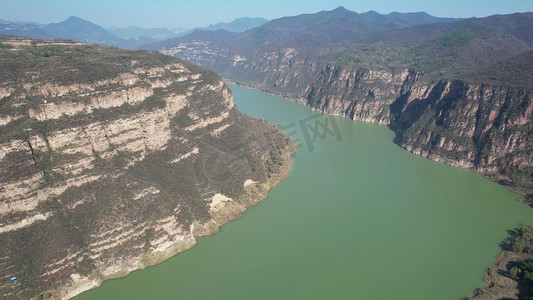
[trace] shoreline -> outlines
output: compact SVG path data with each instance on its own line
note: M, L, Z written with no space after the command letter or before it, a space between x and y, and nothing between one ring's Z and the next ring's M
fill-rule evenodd
M185 235L183 239L178 241L172 245L161 251L155 251L151 253L146 253L135 259L130 259L119 266L113 267L111 273L105 274L102 272L110 270L100 270L86 277L82 278L77 274L70 275L73 281L55 289L42 292L41 295L50 295L54 298L65 300L70 299L90 290L97 288L105 281L123 278L135 271L144 269L161 263L180 253L193 248L196 244L198 237L214 235L220 232L220 228L224 225L241 217L241 213L268 197L270 190L284 180L288 178L292 167L292 161L291 157L296 151L296 145L290 138L282 153L283 162L278 173L273 173L263 182L259 182L246 186L244 195L248 197L247 202L227 201L222 208L212 215L212 219L207 222L203 223L194 222L191 226L191 234Z
M502 272L507 272L505 265L510 262L519 259L523 260L529 258L533 258L531 255L520 255L502 249L494 259L494 263L486 268L483 277L483 281L487 285L474 289L470 295L464 297L464 299L499 299L513 296L512 293L519 290L515 281L503 275ZM502 184L501 180L497 177L484 173L477 169L462 165L458 162L436 156L430 156L410 150L400 144L394 143L399 147L406 151L425 158L435 162L454 167L468 169L497 184L519 195L515 200L523 203L533 208L533 197L525 191L519 189L507 184ZM266 89L255 87L251 84L241 82L237 82L228 78L222 78L227 83L232 84L246 88L258 90L276 97L280 97L289 101L304 105L314 111L316 111L298 100L279 93L274 92ZM392 132L396 133L388 124L387 126Z
M532 254L512 252L504 249L498 255L495 259L495 262L491 266L486 268L486 272L483 279L486 284L485 286L477 288L468 296L467 296L462 299L475 300L486 300L509 299L519 299L517 295L520 293L520 288L518 282L507 276L508 272L507 265L514 262L521 261L529 258L533 258Z
M520 195L516 200L525 204L533 208L533 194L530 194L529 191L524 190L505 183L505 181L501 178L490 173L484 173L483 170L470 167L464 164L460 161L456 161L436 155L425 155L414 150L417 149L409 149L406 147L393 141L393 143L404 150L432 161L458 168L468 169L513 192ZM236 81L229 78L223 77L224 82L228 84L232 84L246 88L260 91L276 97L280 97L288 101L303 105L313 111L319 112L325 115L342 117L353 121L369 123L380 125L385 125L396 135L398 134L389 124L385 124L362 120L357 120L351 119L345 116L328 114L312 108L296 98L291 97L285 94L254 86L255 85L249 83Z

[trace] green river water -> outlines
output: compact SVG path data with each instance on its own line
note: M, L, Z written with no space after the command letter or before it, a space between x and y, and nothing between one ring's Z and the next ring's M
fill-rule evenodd
M446 166L409 153L393 143L394 134L385 126L352 121L346 118L321 116L305 107L258 91L231 85L235 103L241 112L264 119L283 128L300 146L293 159L290 177L271 190L269 197L245 212L241 218L222 227L221 233L199 239L196 246L158 265L131 274L124 278L104 282L101 287L81 294L76 299L387 299L459 299L484 284L482 280L485 268L492 264L500 249L498 243L507 236L507 231L520 224L533 224L533 209L515 200L519 196L469 170ZM318 129L319 136L313 136L314 129Z

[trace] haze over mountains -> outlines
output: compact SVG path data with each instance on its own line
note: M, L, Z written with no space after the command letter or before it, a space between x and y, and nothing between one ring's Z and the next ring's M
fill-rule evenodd
M91 43L109 45L116 45L123 41L119 38L111 34L101 27L90 22L73 16L60 23L53 23L46 25L43 29L52 35L57 37L75 40L87 43Z
M62 22L47 24L40 24L33 22L27 22L0 20L0 34L43 39L47 40L60 39L68 39L93 44L99 44L118 47L126 49L153 48L148 45L161 41L193 34L197 31L222 31L241 33L264 25L271 26L267 19L245 17L236 19L230 23L222 22L204 27L190 29L144 28L135 26L102 28L103 27L78 17L72 16ZM453 22L459 20L452 18L439 18L431 16L423 12L409 13L391 13L387 15L381 15L373 11L359 14L366 24L351 24L355 25L365 25L358 30L368 30L368 25L386 29L399 28L420 24L426 24L440 22ZM341 7L333 11L345 13L349 11ZM281 26L289 25L277 22ZM338 32L338 36L347 32ZM302 29L303 31L309 25L305 25ZM325 14L328 12L322 12L318 14ZM357 15L357 13L349 12ZM304 19L304 23L308 22Z
M302 59L320 64L337 64L369 69L409 68L437 77L444 75L472 80L480 79L471 74L482 70L486 74L490 65L533 50L533 13L527 13L508 15L499 15L483 18L472 18L463 20L436 18L424 13L392 13L384 16L372 11L359 14L340 7L334 10L273 20L261 26L242 33L198 31L186 36L159 42L145 48L177 56L205 66L232 78L252 80L262 78L259 73L265 74L268 72L259 70L257 66L264 66L270 54L290 48L292 61ZM283 87L283 92L294 92L293 86ZM527 84L528 77L522 75L522 85ZM517 85L517 79L508 82ZM270 60L274 65L282 63Z
M32 22L13 22L5 20L0 20L0 34L42 39L46 40L63 39L68 39L91 44L99 44L111 46L115 46L126 49L134 49L154 43L163 40L185 35L198 30L224 30L237 32L241 32L261 25L269 21L261 18L240 18L228 23L223 22L208 26L204 28L184 29L152 28L146 28L131 26L122 28L114 27L106 29L98 25L78 17L72 16L62 22L45 25Z
M7 35L18 36L32 38L37 38L49 40L56 38L48 33L38 26L31 24L6 23L5 24L0 22L0 33Z
M234 32L242 32L253 28L258 27L268 22L268 20L263 18L256 18L242 17L244 18L239 18L230 23L222 22L202 28L196 28L198 29L209 30L207 31L224 30Z
M271 21L262 26L240 34L217 32L196 32L190 35L157 43L146 48L154 50L161 50L203 65L223 73L227 71L236 75L240 72L247 72L242 69L252 59L259 59L274 48L294 48L299 56L322 62L327 62L364 65L366 68L411 67L429 72L457 70L466 65L478 67L485 64L508 58L531 50L531 13L503 16L496 16L479 19L474 18L462 20L436 18L423 13L392 13L384 16L372 11L359 14L340 7L332 11L325 11L314 14L283 18ZM235 55L247 58L248 61L241 60L234 65ZM200 49L205 43L209 43L209 49Z
M182 29L176 29L172 30L164 27L158 28L145 28L134 26L128 26L126 27L113 27L107 28L107 32L108 31L118 37L125 39L131 39L129 38L137 39L143 37L150 37L156 40L162 40L172 38L186 31Z
M330 44L341 40L348 41L354 41L388 30L404 28L416 25L438 23L450 23L460 20L451 18L439 18L431 16L424 12L408 13L391 13L385 16L373 11L359 14L340 7L332 11L324 11L314 14L307 14L291 17L286 17L270 21L262 26L250 30L239 35L238 41L226 41L225 44L229 45L235 42L244 42L246 45L238 44L242 48L246 47L253 48L263 43L274 44L278 43L283 45L292 44L298 45L300 48L322 44ZM169 46L182 40L195 40L196 36L192 35L162 42L149 48L153 49ZM220 39L220 35L230 35L222 32L212 33L206 32L204 38ZM204 33L193 32L197 35L204 35Z

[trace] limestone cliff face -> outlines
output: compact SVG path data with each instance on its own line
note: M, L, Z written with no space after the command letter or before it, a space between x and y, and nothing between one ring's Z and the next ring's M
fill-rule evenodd
M487 176L504 184L508 184L523 192L531 193L533 189L533 156L531 151L533 143L533 92L527 89L464 83L464 81L452 81L444 80L434 84L428 84L423 94L408 92L391 105L395 111L392 120L392 126L398 133L398 141L402 147L431 159L453 165L472 168Z
M234 108L231 92L216 74L176 59L148 52L128 52L111 48L75 44L37 43L19 39L2 41L13 46L0 52L1 83L0 146L0 296L7 298L27 298L41 294L58 298L68 298L98 285L103 281L158 262L194 245L196 236L214 233L221 224L237 217L243 210L263 197L288 161L284 153L288 139L268 124L242 115ZM18 276L16 284L9 281L12 276ZM268 172L265 165L276 165Z
M363 69L356 66L322 62L318 59L310 59L321 53L306 53L294 48L269 49L265 47L251 51L221 56L206 44L200 63L213 68L231 79L279 94L327 114L344 116L352 119L389 125L398 134L397 141L405 149L437 161L453 165L471 168L503 184L507 184L521 192L533 193L533 156L529 149L533 148L532 131L532 86L518 87L508 84L503 85L472 83L462 80L431 80L421 72L412 69L392 68ZM187 44L183 44L176 55L195 61L195 57L189 50Z
M397 133L397 142L405 149L433 160L456 166L471 168L501 183L510 185L522 192L531 193L533 189L533 156L531 150L533 146L533 91L527 88L511 87L468 83L461 80L442 80L434 83L421 78L421 74L409 69L399 70L383 70L377 71L352 69L338 66L325 66L315 80L300 92L298 100L310 107L325 113L344 116L352 119L390 125Z
M383 124L389 124L391 119L390 107L398 96L408 91L419 74L411 70L405 69L393 71L389 70L370 70L347 68L334 65L324 67L314 81L305 87L299 94L300 101L312 108L328 114L341 115L352 119Z

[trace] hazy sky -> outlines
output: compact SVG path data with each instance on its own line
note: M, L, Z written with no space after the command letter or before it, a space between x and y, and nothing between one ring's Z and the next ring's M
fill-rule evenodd
M83 18L104 27L115 26L123 27L129 25L148 27L190 28L212 24L219 22L228 22L239 17L261 17L269 19L333 9L340 6L359 13L374 10L380 13L425 11L432 15L440 17L482 17L494 14L506 14L516 12L533 11L533 0L402 0L377 0L371 1L349 0L193 0L189 1L179 0L107 0L89 1L67 0L0 0L0 19L15 21L31 21L42 23L60 22L73 15Z

